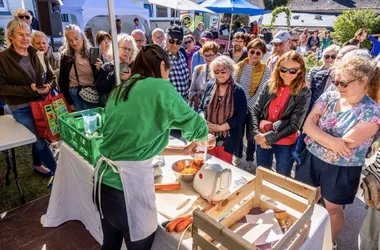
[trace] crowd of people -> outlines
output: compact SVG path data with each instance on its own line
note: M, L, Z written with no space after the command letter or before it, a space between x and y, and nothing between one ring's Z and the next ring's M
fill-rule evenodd
M336 239L344 224L343 206L352 203L356 194L367 152L379 131L380 119L380 83L379 46L373 35L368 38L374 43L371 52L359 47L368 35L365 29L358 30L352 39L339 46L327 30L319 37L319 30L305 30L278 31L274 36L266 29L261 30L255 22L248 33L238 24L232 35L232 48L223 56L212 32L204 30L204 24L200 23L193 34L185 35L182 26L173 24L165 31L157 27L151 34L152 42L148 45L146 30L136 17L132 34L123 33L113 34L102 31L97 32L96 43L100 51L96 63L90 60L92 45L78 25L69 25L64 29L65 42L57 54L53 52L44 33L33 29L30 13L23 9L15 11L15 19L8 23L6 34L8 45L0 54L0 98L14 118L35 134L36 130L29 102L39 100L55 87L62 93L73 112L98 107L105 107L104 139L100 149L103 163L96 170L101 176L97 187L98 207L101 212L104 237L103 249L119 249L124 238L129 249L147 249L151 246L157 226L153 186L153 175L149 176L149 159L159 154L193 154L196 144L178 148L167 147L169 135L189 141L207 141L209 132L215 139L215 146L210 146L207 153L254 174L256 165L265 167L318 188L317 201L323 201L330 215L334 248L336 250ZM35 171L50 176L54 175L57 164L48 143L40 137L33 145L33 163ZM375 249L374 245L379 239L373 232L373 223L380 222L379 212L372 210L369 214L373 220L364 220L361 245L363 249ZM304 55L310 51L320 54L322 65L307 71ZM122 72L115 72L112 49L118 50ZM380 152L378 158L369 171L380 179ZM118 48L111 48L112 36L117 36ZM230 27L224 23L219 31L223 36ZM149 207L144 213L130 205ZM116 73L120 74L122 85L116 86ZM141 187L137 195L134 184ZM246 164L242 164L243 154L246 158ZM121 172L127 165L131 170ZM125 211L116 213L118 207ZM131 197L138 199L132 203Z

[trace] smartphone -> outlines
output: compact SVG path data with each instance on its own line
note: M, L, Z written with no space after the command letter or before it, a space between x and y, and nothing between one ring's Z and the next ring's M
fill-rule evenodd
M120 66L120 72L123 73L129 73L129 68L128 63L121 63Z
M36 88L39 89L44 89L45 87L45 85L36 85Z
M97 58L99 58L100 51L99 48L93 47L91 48L90 49L90 54L89 56L90 64L95 64L97 62Z

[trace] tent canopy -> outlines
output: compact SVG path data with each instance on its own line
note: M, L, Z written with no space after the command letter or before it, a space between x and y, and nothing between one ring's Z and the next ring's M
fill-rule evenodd
M165 0L149 0L149 3L159 5L170 8L178 10L193 10L197 11L208 12L212 13L214 12L192 1L188 0L169 0L171 1Z
M84 28L90 19L96 16L108 16L108 6L106 0L63 0L62 12L65 12L65 9L69 10L74 8L78 8L82 9L82 24ZM148 21L149 21L149 11L142 7L130 2L127 0L114 0L114 7L115 15L134 15L142 17Z
M243 14L256 15L260 15L264 14L264 9L261 8L247 2L248 1L242 0L207 0L202 3L201 2L201 6L205 7L215 12L216 13L224 13Z

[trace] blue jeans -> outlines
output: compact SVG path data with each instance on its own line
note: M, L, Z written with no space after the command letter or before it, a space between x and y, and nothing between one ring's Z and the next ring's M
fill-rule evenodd
M69 93L73 101L76 108L76 111L80 111L88 109L92 109L98 107L98 104L93 104L84 102L79 99L78 94L78 88L76 87L72 88L69 88Z
M257 145L256 154L256 156L257 166L261 166L266 168L271 169L272 164L273 160L273 154L275 155L276 161L276 172L286 176L290 176L290 175L294 160L292 154L293 147L294 145L287 146L277 145L272 145L272 149L264 149Z
M37 141L32 144L32 149L33 165L37 167L42 165L42 163L54 173L56 169L57 164L47 142L45 140L38 137L31 109L30 107L26 107L13 111L12 114L15 120L23 125L33 133L37 137Z

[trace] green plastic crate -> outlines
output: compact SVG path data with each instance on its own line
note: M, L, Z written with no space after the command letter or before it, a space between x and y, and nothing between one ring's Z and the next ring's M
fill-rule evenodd
M99 133L99 136L93 136L89 137L85 135L84 128L84 124L82 114L89 110L80 111L67 114L59 116L59 123L60 135L61 139L69 145L79 154L92 165L96 165L97 161L100 157L99 147L103 140L102 131L103 133L104 117L104 109L102 108L89 109L96 112L102 116L102 128L98 129Z

